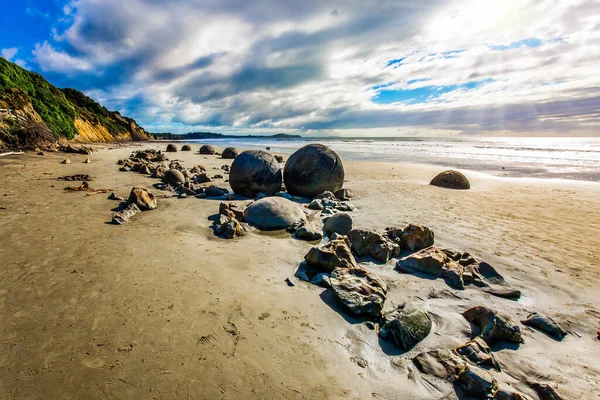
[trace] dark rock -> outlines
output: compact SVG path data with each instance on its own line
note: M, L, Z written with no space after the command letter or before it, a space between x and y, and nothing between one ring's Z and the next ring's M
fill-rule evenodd
M244 214L243 212L236 204L232 203L221 202L219 206L219 214L222 214L238 220L239 221L244 221Z
M279 164L271 154L260 150L249 150L241 153L233 162L231 167L229 179L231 187L235 193L241 194L248 197L253 197L260 193L264 193L268 195L272 195L280 190L282 181L281 169Z
M380 262L386 262L392 258L397 257L400 253L400 246L399 246L373 230L353 229L347 234L352 244L352 250L359 256L368 255Z
M335 192L342 189L344 181L344 168L341 160L337 154L332 150L325 146L320 144L310 144L301 148L291 155L285 164L284 173L284 180L288 193L297 196L312 198L326 191Z
M216 173L213 177L213 179L222 179L224 178L223 175L217 174Z
M295 230L294 235L297 239L309 241L313 241L322 239L323 235L321 231L308 222L304 223Z
M215 154L215 148L211 145L202 145L199 150L199 154L201 154L210 155Z
M551 385L532 381L527 381L528 385L536 392L541 400L562 400L565 398L559 394Z
M262 230L274 230L285 229L298 222L305 221L306 217L302 208L295 203L280 197L269 197L256 201L248 206L244 211L244 218L246 222L255 227ZM236 159L237 162L244 153Z
M487 343L480 337L475 337L475 338L463 345L457 348L456 352L478 366L484 365L494 367L497 371L501 371L501 367L495 359L491 350Z
M470 366L470 367L460 372L456 377L455 384L462 390L463 394L471 398L478 399L492 399L498 389L497 381L492 377L490 373L483 369L475 366Z
M362 268L335 268L331 273L330 279L331 287L337 299L352 312L357 315L374 316L378 316L383 307L387 292L387 286L381 279L374 274Z
M416 251L432 246L434 243L434 233L428 228L424 226L415 224L411 224L406 228L405 228L401 237L401 240L405 247L406 247L412 251Z
M337 268L356 268L357 264L350 250L350 243L347 237L345 236L339 239L332 240L320 246L311 248L305 256L307 264L316 268L321 271L330 272Z
M289 277L285 279L285 283L286 282L288 286L292 287L296 285L294 283Z
M206 172L206 168L202 165L195 165L190 171L190 173L195 174L200 174Z
M157 207L156 197L152 193L145 189L140 187L134 187L131 191L129 197L127 201L130 204L136 204L141 211L152 210Z
M279 162L278 163L282 164L280 163L284 163L284 158L282 156L278 155L274 155L275 159Z
M129 204L125 209L119 212L114 213L112 219L112 224L122 225L126 223L130 222L132 217L141 212L140 208L135 204Z
M182 146L181 151L192 151L192 150L191 146L186 144L187 145L184 145Z
M92 177L86 174L77 174L75 175L74 175L59 177L58 180L67 181L92 181Z
M239 221L226 215L220 214L218 219L215 223L215 229L214 227L215 234L222 237L226 239L231 239L243 235L243 230Z
M446 188L453 189L460 189L465 190L470 189L470 184L467 178L461 173L457 171L453 170L449 170L441 173L434 177L430 183L430 185Z
M175 186L180 183L184 183L186 179L185 178L184 174L180 171L176 169L168 169L170 170L166 171L162 179L162 181L169 184L173 186Z
M199 184L204 183L212 182L212 180L206 173L202 173L197 175L193 178L194 180L194 182Z
M397 346L405 350L410 350L418 343L427 337L431 331L432 327L432 321L424 311L418 308L408 308L404 307L393 311L384 315L383 319L384 323L379 333L382 338L392 341Z
M148 165L144 165L140 168L139 173L142 174L149 175L151 174L150 167L149 169Z
M549 336L559 341L563 339L568 333L562 328L550 317L538 314L539 313L531 313L527 319L521 321L524 325L533 327L545 333Z
M173 144L168 144L166 148L166 152L176 152L178 151L177 147Z
M155 171L151 174L151 177L160 179L162 180L168 170L166 166L161 164L161 165L156 166L156 167Z
M341 201L346 201L350 200L350 195L348 190L346 189L341 189L337 191L334 194L337 199Z
M325 273L321 273L316 275L311 279L310 283L322 287L327 288L331 287L330 277L329 274Z
M220 197L225 195L228 194L228 190L212 185L205 189L204 193L205 193L207 197Z
M492 345L500 341L515 343L519 344L524 342L520 328L507 316L498 314L495 310L482 306L477 306L469 309L462 313L466 320L480 327L480 335L488 345Z
M352 218L349 214L345 213L339 213L332 216L327 219L324 225L324 229L325 233L328 237L335 233L342 235L347 235L353 227L353 222Z
M228 147L223 150L222 157L224 159L234 159L239 155L239 151L236 148L232 147Z
M125 198L120 196L117 196L113 191L108 197L109 200L125 201Z

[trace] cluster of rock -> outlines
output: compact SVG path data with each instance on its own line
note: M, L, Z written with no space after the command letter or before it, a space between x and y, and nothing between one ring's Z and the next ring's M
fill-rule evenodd
M152 210L157 208L157 201L155 196L146 189L139 187L134 187L131 191L127 200L126 199L127 204L126 208L113 214L112 222L118 225L122 225L131 221L131 218L142 211ZM108 198L111 199L120 200L120 198L113 193Z
M120 160L116 163L121 166L119 170L125 172L129 171L136 172L147 175L153 174L159 167L167 168L162 163L168 161L167 157L160 151L151 149L137 151L132 153L129 158Z
M219 214L217 218L214 222L213 227L215 234L227 239L232 239L239 236L242 236L245 229L243 228L242 224L244 221L244 213L236 204L221 202L219 208Z
M333 194L331 191L326 191L314 197L314 199L309 203L308 208L314 210L320 210L322 216L334 214L339 211L354 211L355 207L351 204L347 202L348 198L348 192L346 189L342 189Z
M59 145L57 150L63 152L67 153L78 154L89 155L93 154L93 148L88 146L83 146L63 145Z
M480 288L491 294L501 297L517 299L521 296L521 291L511 288L505 280L491 265L484 261L475 259L467 252L459 252L449 249L440 249L432 245L399 260L395 269L404 273L413 273L417 272L443 278L449 286L456 289L463 290L466 285L473 285Z

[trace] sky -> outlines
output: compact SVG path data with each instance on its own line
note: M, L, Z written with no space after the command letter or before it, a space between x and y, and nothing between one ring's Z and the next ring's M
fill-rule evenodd
M302 0L20 0L4 3L0 19L0 56L42 74L54 85L79 89L111 109L131 117L151 132L291 133L304 135L381 136L427 136L466 135L507 136L600 136L600 0Z

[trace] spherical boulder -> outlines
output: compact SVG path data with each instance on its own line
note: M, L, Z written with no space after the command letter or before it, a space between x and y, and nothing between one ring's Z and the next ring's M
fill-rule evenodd
M334 233L342 235L347 235L353 228L353 221L351 216L347 213L337 213L332 216L326 220L323 228L327 236L330 237Z
M181 149L181 151L190 151L192 150L191 146L186 144L187 145L183 145Z
M339 190L343 187L345 173L341 159L332 149L320 144L310 144L301 148L291 155L285 164L284 175L284 180L288 193L296 196L300 196L312 198L326 191L335 192Z
M166 150L166 152L176 152L178 151L177 147L173 144L168 144Z
M429 185L431 185L445 188L454 189L466 190L470 189L470 183L466 177L461 173L457 171L453 170L449 170L442 172L433 178Z
M297 204L287 199L280 197L267 197L254 202L247 207L244 211L244 220L251 225L261 230L278 230L285 229L293 225L306 220L305 214L302 208Z
M232 147L228 147L224 149L222 153L222 158L225 159L234 159L239 155L239 151L236 148Z
M166 171L162 179L162 181L169 184L173 186L177 185L179 183L185 183L185 177L182 172L176 169L168 169L170 170Z
M202 145L199 150L199 154L205 154L210 155L215 154L215 148L211 145Z
M229 180L232 190L236 193L249 197L253 197L260 193L264 193L268 195L272 195L280 190L282 181L281 168L279 164L271 154L261 150L249 150L243 152L236 157L231 166L230 171Z

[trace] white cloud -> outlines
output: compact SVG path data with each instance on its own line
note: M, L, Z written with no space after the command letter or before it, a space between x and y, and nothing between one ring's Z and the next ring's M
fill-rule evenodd
M0 50L0 56L6 59L6 60L13 61L14 56L15 57L19 50L18 48L6 48Z
M598 123L587 115L590 102L600 98L600 76L595 71L600 54L600 30L596 20L600 6L596 0L561 2L542 0L467 0L415 2L410 1L312 0L301 2L226 0L195 0L180 2L149 0L77 0L64 9L71 24L55 35L56 47L47 42L35 47L34 55L42 69L71 75L71 84L82 84L105 100L149 125L185 130L185 126L229 126L241 130L348 129L353 122L362 129L384 130L397 134L399 125L414 126L432 133L470 131L476 126L484 133L509 128L526 134L541 129L562 129L567 125L570 132L598 129ZM381 84L389 84L388 89L403 90L434 86L449 88L428 102L377 104L372 101ZM536 47L512 45L533 37L542 44ZM469 89L462 84L476 81L487 83ZM406 57L400 64L388 65L390 60ZM554 114L539 112L545 107Z

